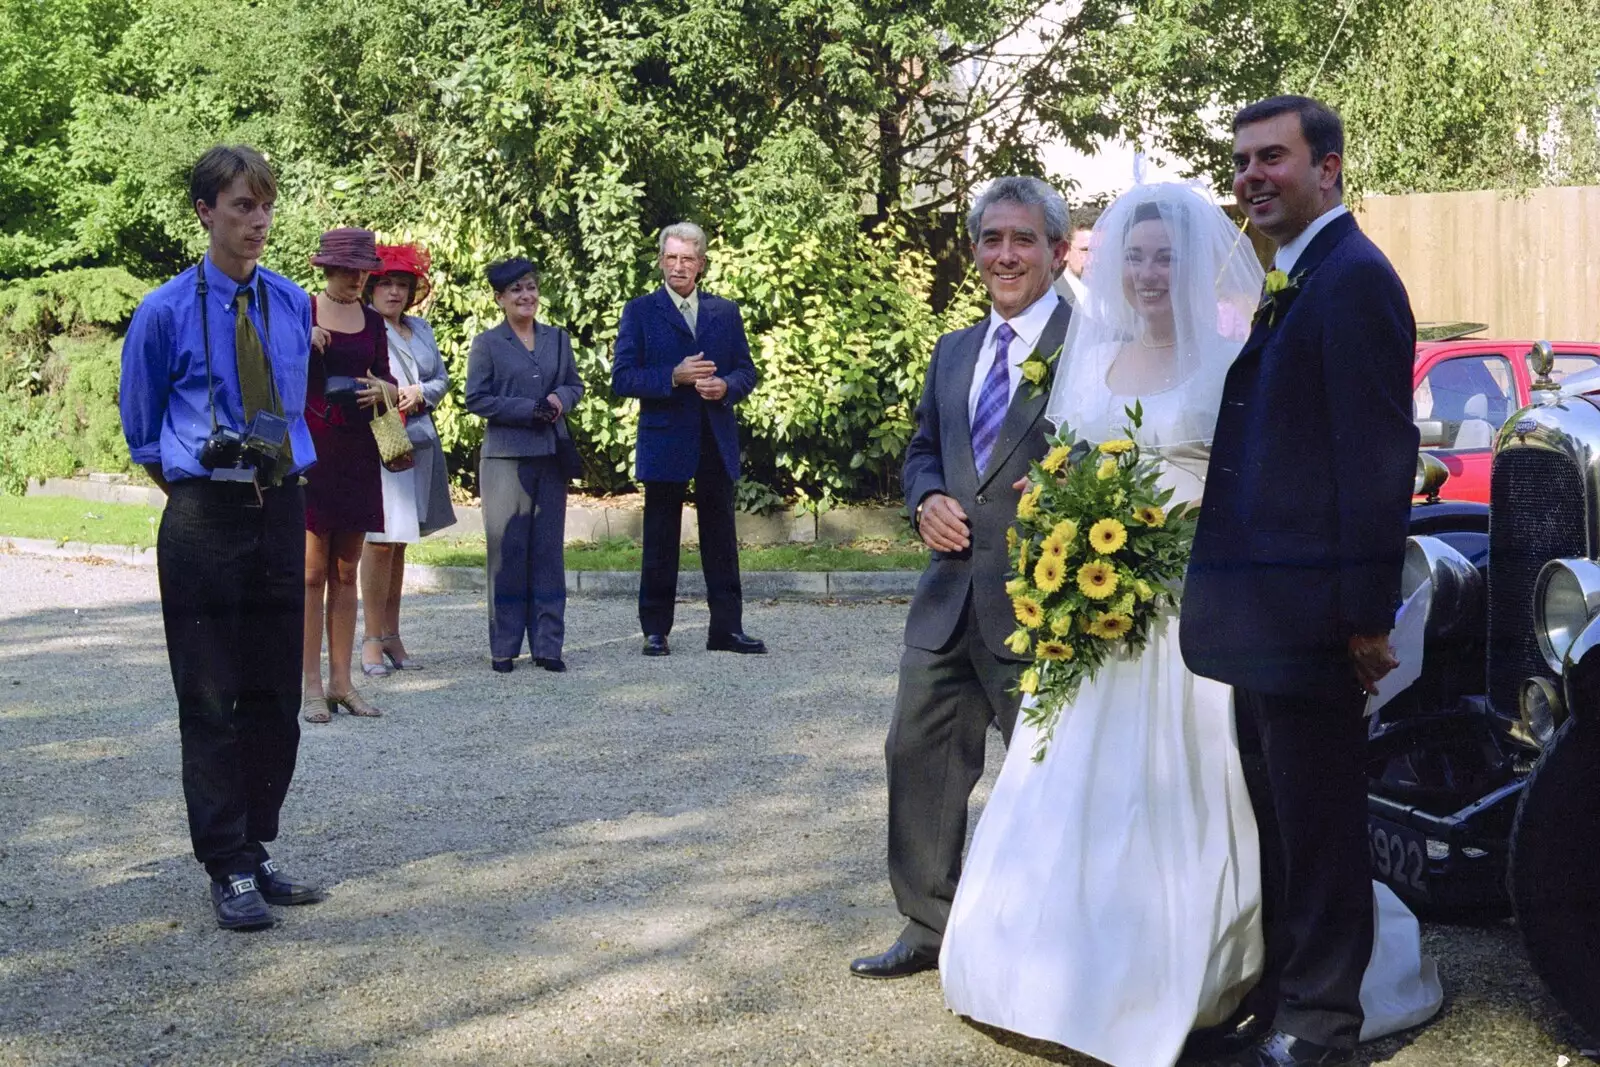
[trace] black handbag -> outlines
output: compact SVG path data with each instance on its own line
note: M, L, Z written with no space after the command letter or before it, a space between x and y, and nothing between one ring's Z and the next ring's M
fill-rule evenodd
M339 375L327 377L323 397L329 403L335 403L347 406L355 406L358 399L359 382L355 377Z

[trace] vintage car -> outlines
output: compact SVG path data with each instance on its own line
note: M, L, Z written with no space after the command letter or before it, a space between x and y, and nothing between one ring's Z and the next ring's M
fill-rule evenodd
M1495 432L1512 413L1529 404L1534 377L1527 358L1534 342L1485 339L1471 336L1487 328L1479 323L1420 323L1414 368L1414 415L1421 433L1421 446L1444 464L1450 476L1444 492L1445 498L1489 503L1491 445ZM1555 342L1551 379L1559 384L1566 376L1600 368L1600 344L1581 342Z
M1369 833L1374 873L1423 914L1443 918L1514 913L1533 966L1563 1007L1591 1036L1600 1037L1600 370L1553 381L1558 350L1542 342L1531 347L1531 403L1509 414L1492 438L1489 505L1440 499L1451 471L1426 451L1419 456L1417 489L1427 500L1414 508L1405 569L1405 594L1429 586L1421 676L1375 715L1370 726Z

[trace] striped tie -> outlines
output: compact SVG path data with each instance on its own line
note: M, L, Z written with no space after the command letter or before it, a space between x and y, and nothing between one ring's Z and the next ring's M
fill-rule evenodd
M972 441L975 463L980 474L985 470L998 440L1010 399L1009 343L1017 336L1009 324L1003 322L995 332L996 349L993 363L979 394L972 425Z

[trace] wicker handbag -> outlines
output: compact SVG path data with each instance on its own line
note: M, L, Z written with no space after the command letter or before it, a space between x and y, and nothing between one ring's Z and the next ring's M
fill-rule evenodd
M384 404L388 394L385 390L370 425L383 467L392 472L399 472L411 469L415 462L413 447L405 427L403 416L395 409Z

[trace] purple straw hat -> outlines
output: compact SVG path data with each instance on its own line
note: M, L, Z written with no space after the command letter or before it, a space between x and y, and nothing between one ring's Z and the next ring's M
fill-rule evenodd
M381 270L383 265L377 254L374 232L365 229L348 227L330 230L321 235L318 252L312 256L310 261L313 266L343 268L361 271L372 271Z

